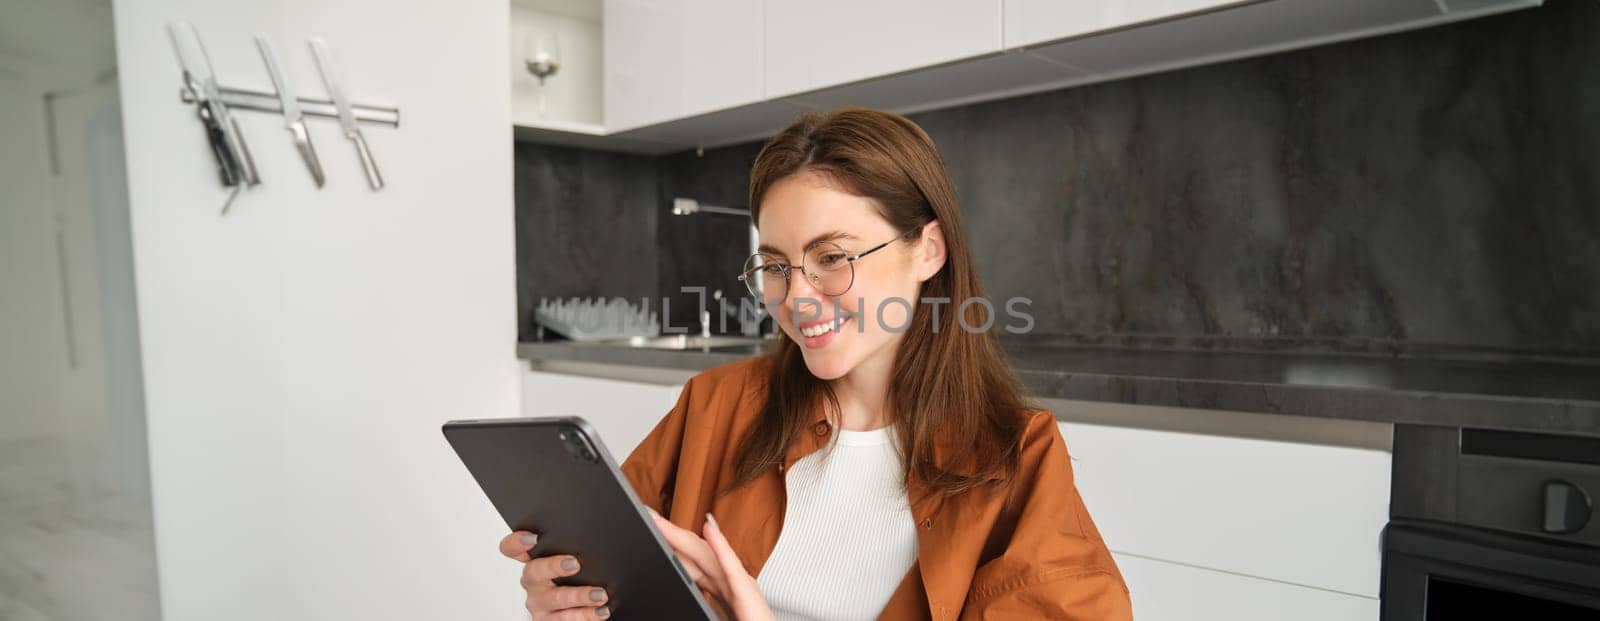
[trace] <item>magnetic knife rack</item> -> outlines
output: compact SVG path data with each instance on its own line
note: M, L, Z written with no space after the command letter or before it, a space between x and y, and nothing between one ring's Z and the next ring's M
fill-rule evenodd
M282 114L283 107L276 93L229 87L219 85L218 89L223 103L231 110L249 110ZM351 102L351 110L357 121L398 128L400 120L399 108L357 103ZM296 96L305 115L338 120L337 109L331 100ZM193 104L198 100L196 96L188 87L179 87L180 98L184 103Z
M198 29L188 21L176 21L165 24L183 79L178 93L180 100L195 107L195 112L201 122L223 186L232 188L221 209L224 215L243 189L260 184L261 180L240 124L232 111L249 110L281 115L299 153L316 186L322 188L325 182L325 173L306 126L306 116L339 120L345 138L355 144L370 190L379 191L385 185L362 130L364 123L399 128L399 108L351 102L340 85L330 51L324 38L313 36L307 40L326 90L326 99L300 97L281 70L277 55L265 34L256 35L255 42L272 84L272 91L261 91L221 85Z

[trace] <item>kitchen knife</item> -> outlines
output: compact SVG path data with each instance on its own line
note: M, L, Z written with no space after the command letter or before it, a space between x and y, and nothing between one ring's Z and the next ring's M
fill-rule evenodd
M309 42L320 73L329 97L334 102L339 120L346 137L355 143L371 188L378 191L385 185L355 117L349 101L340 87L335 74L330 52L325 41L319 37L310 37Z
M179 32L176 24L168 24L168 34L182 71L182 80L184 87L194 95L197 115L201 121L211 151L216 161L221 183L226 187L237 186L241 180L240 164L234 159L233 152L227 143L226 133L223 129L208 93L196 76L191 65L198 64L191 62L180 40Z
M196 98L207 102L212 120L221 130L224 144L231 157L235 169L244 183L254 186L261 182L252 156L245 142L241 128L228 109L222 99L212 63L197 29L190 22L182 21L168 24L168 33L178 57L180 65L192 78L188 83L192 87L197 84Z
M304 120L304 115L294 94L279 67L276 56L267 38L263 35L257 35L256 42L282 106L287 129L292 133L294 142L317 187L322 188L325 183L325 175L310 138Z
M212 110L211 102L201 95L202 91L198 83L188 71L183 71L183 80L187 88L196 94L196 112L202 123L208 143L217 164L220 180L224 187L236 187L241 180L239 168L226 144L225 135Z

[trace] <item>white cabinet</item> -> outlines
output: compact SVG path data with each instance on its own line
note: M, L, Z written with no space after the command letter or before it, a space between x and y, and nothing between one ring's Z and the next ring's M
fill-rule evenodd
M1254 0L1127 0L1082 0L1065 2L1058 0L1004 0L1004 44L1006 48L1018 47L1161 20L1247 3Z
M602 35L597 6L586 15L577 11L558 12L553 3L540 0L517 0L510 8L510 63L513 124L526 127L553 127L592 133L602 131ZM526 61L530 51L530 36L536 33L552 36L558 47L560 69L542 84L527 70Z
M1356 596L1208 569L1121 554L1113 554L1128 587L1134 610L1134 618L1140 621L1279 621L1287 619L1298 621L1376 621L1379 617L1379 600L1375 597Z
M1001 47L1001 0L819 0L808 2L785 0L765 0L765 97L774 98L1000 51Z
M1543 0L879 0L869 2L766 0L604 0L598 28L603 33L602 112L598 125L577 114L528 121L529 94L538 92L522 73L514 77L517 139L650 154L766 139L803 111L857 104L904 113L961 105L1397 32L1539 5ZM513 0L517 4L564 12L592 5L592 0ZM555 97L560 89L581 90L577 76L569 74L547 93Z
M1076 484L1101 534L1114 552L1217 570L1365 597L1378 597L1381 559L1380 536L1388 517L1390 453L1381 450L1062 422L1061 429L1073 459Z
M762 3L748 0L605 0L603 17L604 43L604 126L611 133L753 103L762 99Z
M1331 2L1324 0L1267 0L1169 21L1030 47L1029 53L1085 70L1107 79L1225 61L1439 23L1459 16L1443 14L1436 0L1358 0ZM1504 9L1523 5L1521 0L1501 1ZM1192 4L1201 4L1200 0L1186 0Z

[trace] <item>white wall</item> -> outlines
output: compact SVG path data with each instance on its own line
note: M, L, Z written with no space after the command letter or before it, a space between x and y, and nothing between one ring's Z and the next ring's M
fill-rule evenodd
M506 2L398 3L379 0L115 0L117 55L120 64L163 612L166 619L514 619L522 616L515 564L498 557L494 546L504 529L437 430L446 419L516 413L513 231ZM366 132L389 187L369 192L351 146L328 120L309 121L329 182L316 190L276 117L254 112L239 113L264 181L221 216L223 194L193 110L176 101L179 74L163 23L186 18L200 29L224 84L271 89L252 39L259 32L272 37L296 91L323 94L304 37L326 36L352 99L401 106L403 127Z

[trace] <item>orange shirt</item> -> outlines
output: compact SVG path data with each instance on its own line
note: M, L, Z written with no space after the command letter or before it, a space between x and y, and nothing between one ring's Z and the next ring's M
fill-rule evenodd
M1074 486L1067 450L1052 413L1038 410L1027 421L1017 479L1005 494L982 488L951 497L924 493L915 486L907 491L918 534L918 560L899 585L881 614L881 619L1027 619L1120 620L1132 618L1128 592L1121 575ZM713 514L750 574L757 575L775 546L781 530L787 496L783 474L795 461L824 446L833 433L822 407L817 407L810 433L790 447L782 466L730 491L736 444L753 422L764 401L764 383L772 360L762 356L710 368L688 380L674 407L620 466L644 503L681 526L700 533L707 511Z

